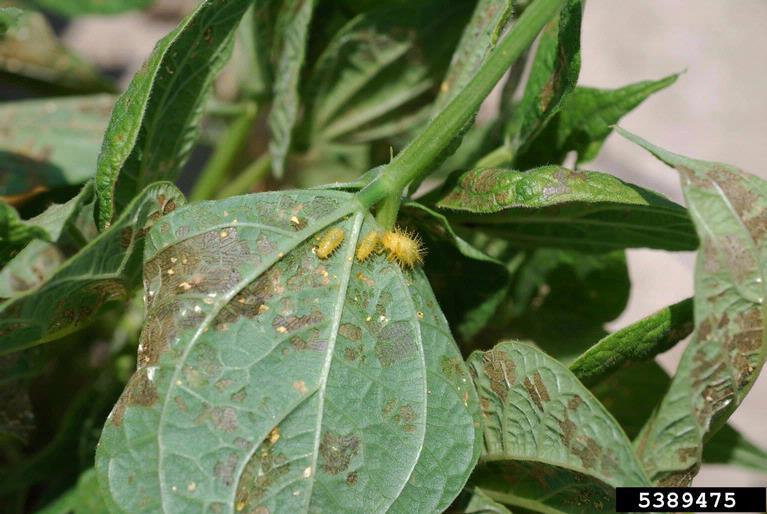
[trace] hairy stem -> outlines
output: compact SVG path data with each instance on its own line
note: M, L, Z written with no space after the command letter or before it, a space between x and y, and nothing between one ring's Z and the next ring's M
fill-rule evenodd
M217 145L212 156L207 163L190 195L190 200L195 201L213 198L215 192L225 181L234 164L245 145L258 112L257 105L249 101L244 107L240 114L232 123Z
M358 199L362 205L372 206L384 198L400 192L412 181L420 179L431 171L432 164L449 146L462 129L474 116L482 102L511 65L521 56L550 18L557 14L567 0L535 0L520 17L517 23L493 50L472 79L401 153L387 166L383 174L358 193Z

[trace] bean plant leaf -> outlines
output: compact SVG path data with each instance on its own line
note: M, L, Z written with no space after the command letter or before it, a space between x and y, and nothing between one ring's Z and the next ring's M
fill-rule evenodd
M99 229L104 229L144 187L157 180L173 179L186 161L199 133L199 123L203 108L214 79L229 57L235 30L251 0L205 0L167 36L159 41L143 67L133 78L126 92L118 98L105 134L96 174L96 188L99 202L97 212Z
M27 244L32 240L37 238L44 239L48 239L49 235L44 228L26 223L20 218L18 212L12 207L0 201L0 265L3 265L14 256Z
M108 514L109 512L105 503L101 497L95 470L92 468L82 473L76 485L47 507L37 512L37 514Z
M320 57L312 75L312 84L308 102L309 120L314 145L321 145L330 141L363 142L395 135L412 129L416 120L425 120L431 110L428 104L445 72L462 27L470 14L471 2L444 2L428 0L423 2L397 3L382 6L355 17L338 32Z
M485 254L471 245L455 233L444 216L416 202L406 202L404 211L416 227L425 244L428 258L424 265L424 269L435 292L441 308L445 313L454 332L462 339L468 339L477 334L492 317L504 298L509 287L510 277L505 264ZM471 289L466 287L466 279L472 283ZM462 281L456 281L455 277L461 277Z
M632 324L605 337L581 355L569 368L587 386L597 382L616 370L633 363L651 360L657 355L669 349L678 342L690 335L693 329L693 300L689 298L662 309Z
M282 510L292 512L429 512L443 510L461 490L479 454L479 422L477 399L464 364L421 269L404 271L381 255L373 255L361 264L353 256L360 237L378 228L371 216L357 209L351 193L315 190L258 194L192 205L165 219L148 235L144 271L147 319L139 345L138 367L104 427L96 462L102 489L115 512L187 512L203 506L225 513ZM338 248L327 258L319 259L315 246L332 228Z
M111 228L92 241L73 257L65 262L46 282L0 304L0 354L16 351L58 338L81 328L91 321L101 305L113 299L125 299L138 280L145 230L161 216L171 211L184 200L181 194L171 183L159 183L149 187L133 201Z
M513 112L507 128L507 135L510 139L511 151L515 153L529 143L559 110L563 102L575 87L580 69L580 30L583 6L581 0L570 0L563 8L558 18L549 22L542 32L522 99L517 107Z
M679 172L683 191L701 242L695 273L695 333L682 357L671 385L659 408L645 426L639 438L637 450L651 478L658 484L688 485L699 469L704 443L721 427L747 394L763 366L767 350L764 332L765 279L762 264L767 258L767 182L729 165L695 160L674 154L653 145L633 134L620 130L622 135L644 148Z
M472 492L471 498L462 512L466 514L513 514L510 510L503 505L493 500L479 488L474 488Z
M0 298L10 298L38 286L47 280L66 259L74 254L91 239L95 236L95 226L93 222L93 203L94 199L93 184L89 181L77 195L63 204L53 204L41 214L24 222L28 228L37 232L39 237L28 242L0 271Z
M632 365L616 372L598 383L591 386L591 391L605 406L621 425L629 438L634 439L640 432L647 419L651 416L661 401L671 382L669 375L654 360ZM758 446L730 424L726 424L706 442L703 451L703 463L729 465L761 472L767 472L767 452ZM571 365L571 369L578 377L578 372Z
M114 96L102 94L74 97L65 97L9 102L0 105L0 119L4 120L0 135L0 197L10 200L29 196L58 188L81 184L94 175L100 145L114 102Z
M280 8L276 23L276 36L280 49L274 73L273 101L268 120L270 132L269 150L272 157L272 168L276 177L282 177L286 157L290 149L292 133L297 120L300 102L299 93L299 80L304 61L312 16L315 6L315 0L285 0Z
M643 486L649 483L626 435L611 415L565 366L533 346L517 342L505 342L486 352L474 352L469 358L468 363L479 393L484 419L484 438L485 450L477 470L472 477L472 484L481 488L494 500L543 512L614 512L614 486Z
M111 92L115 89L111 82L101 76L95 68L60 43L50 25L41 13L29 11L16 12L6 7L3 25L7 30L0 40L0 77L10 80L23 81L29 86L39 86L48 91L73 93Z
M505 28L511 19L514 3L510 0L479 0L467 25L463 30L461 38L454 52L447 72L440 86L440 91L432 107L434 114L439 113L456 94L461 91L472 78L489 53L495 46Z
M590 171L575 171L559 166L546 166L525 172L498 168L481 168L453 174L435 202L436 207L447 210L446 217L455 225L466 225L507 240L519 248L554 247L588 251L604 251L614 249L644 247L671 250L694 250L698 244L693 227L685 209L656 193L622 181L608 174Z
M535 137L524 151L515 157L514 164L518 169L527 169L548 164L561 164L569 152L576 152L577 156L576 163L581 163L593 160L599 152L604 141L612 133L612 128L625 115L635 108L651 95L666 88L675 83L679 75L674 74L658 80L644 81L611 90L582 87L576 87L567 98L561 110L553 117L542 131Z
M75 16L93 14L115 14L127 11L141 9L153 4L153 0L33 0L33 3L42 8L61 14L69 16Z

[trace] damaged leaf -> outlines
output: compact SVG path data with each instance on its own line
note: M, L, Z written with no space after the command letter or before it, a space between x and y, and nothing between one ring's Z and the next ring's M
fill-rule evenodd
M43 283L0 304L0 354L12 352L55 339L77 330L90 322L103 304L111 300L126 299L128 293L138 281L144 234L156 220L183 202L183 195L170 183L158 183L149 187L133 201L111 228L101 234L71 258L65 262Z
M481 168L453 174L439 193L429 197L454 225L462 225L507 240L515 247L553 247L587 251L604 251L614 249L643 247L670 250L694 250L698 243L688 215L684 208L656 193L628 183L608 174L590 171L575 171L559 166L546 166L525 172L498 168Z
M726 421L750 390L764 363L767 352L764 330L765 275L763 269L767 254L767 182L729 165L695 160L666 151L620 128L620 133L678 171L686 201L701 242L695 269L695 332L682 357L673 380L660 406L644 427L637 441L637 450L650 477L658 484L686 486L699 471L704 444Z
M460 491L479 453L478 404L468 373L423 273L418 269L406 272L377 253L360 263L353 257L359 239L378 226L356 206L351 194L320 190L257 194L189 206L162 220L148 236L144 272L147 319L140 341L137 369L105 425L97 456L97 471L111 507L117 512L188 512L203 502L223 512L285 511L290 512L430 512L444 509ZM320 235L331 228L344 237L325 260L315 254Z
M484 420L484 452L479 465L472 477L471 484L479 487L494 500L512 506L516 505L538 511L577 513L614 512L614 486L646 486L649 482L624 432L607 410L562 364L529 344L504 341L488 352L473 352L468 363L477 388Z

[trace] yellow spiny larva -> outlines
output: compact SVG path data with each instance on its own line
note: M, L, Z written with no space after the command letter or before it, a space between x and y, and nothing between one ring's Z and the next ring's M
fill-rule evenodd
M381 237L381 233L379 231L373 230L364 237L357 247L355 256L359 262L363 262L374 252L378 249Z
M343 229L335 227L330 229L324 233L316 247L316 255L321 259L325 259L332 255L335 250L340 246L344 239L345 235Z
M388 260L397 262L401 267L412 268L423 262L423 258L425 254L425 249L422 241L419 235L413 231L395 227L394 229L384 233L381 238L381 243L383 247L388 253Z

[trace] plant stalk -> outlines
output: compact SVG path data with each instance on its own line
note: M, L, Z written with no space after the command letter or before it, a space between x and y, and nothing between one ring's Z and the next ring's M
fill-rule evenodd
M257 105L253 102L247 102L240 114L232 123L216 147L213 154L206 165L190 195L190 200L195 201L209 199L213 197L216 190L226 179L234 164L244 147L258 113Z
M357 194L358 201L364 206L370 207L387 197L400 192L412 181L422 179L431 169L431 165L449 146L462 129L475 115L480 105L507 70L525 51L548 21L559 12L567 0L536 0L523 12L518 21L500 43L496 46L471 80L402 152L387 166L382 175Z

